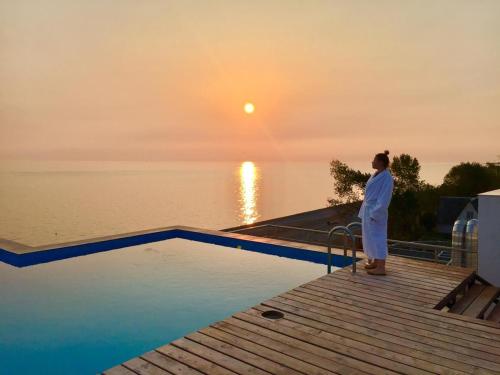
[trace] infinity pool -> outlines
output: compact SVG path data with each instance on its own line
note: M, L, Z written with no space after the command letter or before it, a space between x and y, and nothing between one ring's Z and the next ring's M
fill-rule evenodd
M325 274L326 267L320 264L178 238L19 268L0 262L0 374L94 374L189 333L280 293Z

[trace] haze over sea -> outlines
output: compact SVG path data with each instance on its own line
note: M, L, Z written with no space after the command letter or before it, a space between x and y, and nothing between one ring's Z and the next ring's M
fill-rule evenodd
M329 162L123 162L65 162L32 161L28 162L1 162L0 170L0 237L31 245L55 243L173 225L185 225L213 229L219 229L325 207L327 197L333 196L332 179L329 173ZM423 163L421 175L428 183L439 184L446 173L454 163ZM369 172L370 162L352 162L348 165Z

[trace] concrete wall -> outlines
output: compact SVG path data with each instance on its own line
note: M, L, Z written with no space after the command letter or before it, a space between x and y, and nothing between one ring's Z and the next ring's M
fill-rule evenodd
M500 288L500 189L494 191L483 193L479 195L479 249L479 260L478 271L479 275L496 286Z

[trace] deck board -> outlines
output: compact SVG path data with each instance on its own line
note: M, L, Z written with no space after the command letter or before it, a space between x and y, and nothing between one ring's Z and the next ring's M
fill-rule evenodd
M450 312L458 314L462 314L470 305L480 294L486 287L486 285L478 284L473 284L468 290L466 295L460 299L451 307Z
M353 301L350 303L344 303L344 300L340 300L336 298L331 298L328 294L311 289L303 288L297 288L289 292L289 294L296 295L315 300L321 301L329 305L336 306L343 309L366 314L369 319L383 319L396 322L410 326L430 330L434 332L453 337L462 338L464 333L468 333L467 340L473 342L486 346L486 351L490 351L495 354L500 354L500 341L496 341L481 335L476 335L476 331L458 325L446 323L442 323L431 316L427 319L417 315L412 315L395 310L375 305L365 304L363 302Z
M487 320L500 323L500 303L498 303L489 314L487 318Z
M496 362L500 364L500 351L494 349L494 354L483 352L486 346L479 344L471 343L467 340L457 338L453 338L446 335L437 334L432 330L426 330L413 327L378 318L378 319L363 318L361 314L342 314L337 310L315 304L311 305L304 303L286 301L285 305L296 307L300 310L307 310L331 319L336 322L341 322L348 323L355 320L357 326L373 334L378 334L379 332L397 337L406 338L438 348L442 348L462 354L470 355L487 360ZM269 305L276 308L281 305L270 303ZM271 300L274 302L278 298Z
M361 334L343 327L326 323L323 319L319 319L309 318L293 314L287 314L286 319L280 320L278 324L297 329L298 331L307 333L321 337L331 341L340 341L346 345L349 345L364 351L364 359L367 354L373 354L393 360L395 364L399 363L409 365L419 369L441 374L452 368L461 369L454 361L431 354L421 352L417 352L410 348L393 343L373 336ZM264 306L256 306L257 311L263 311Z
M105 371L104 374L107 375L137 375L137 373L133 371L130 370L122 365L119 365Z
M486 286L474 301L467 307L463 313L464 315L476 318L481 317L490 305L496 298L500 292L499 288L492 286Z
M224 353L214 349L210 346L206 346L186 338L182 338L174 341L173 344L187 351L208 361L219 364L223 367L228 369L238 374L245 374L264 375L269 373L251 365L230 355Z
M276 340L276 338L269 337L262 333L264 330L257 326L248 324L234 318L229 318L221 322L215 323L211 326L225 332L229 333L242 339L248 340L256 345L260 346L261 355L266 355L267 352L272 353L276 356L276 360L302 373L318 375L327 375L338 373L329 369L329 364L323 364L323 361L314 362L314 356L307 356L306 360L301 360L302 351L287 344Z
M141 355L142 359L151 363L175 375L199 375L204 374L179 362L167 356L156 351L152 351Z
M129 374L131 370L155 375L157 370L175 374L205 374L209 375L254 374L326 375L341 374L500 374L500 324L434 309L473 276L473 270L390 256L387 262L388 276L369 276L359 263L356 275L347 267L299 286L205 328L105 372L107 374ZM284 313L283 319L273 320L262 317L261 312L273 309Z
M444 329L428 324L428 322L422 323L408 320L403 317L399 317L374 311L367 311L360 309L354 308L336 303L323 298L304 294L300 295L296 293L289 293L287 295L300 297L304 301L311 301L308 303L319 303L331 312L340 311L347 312L358 319L363 319L376 320L377 324L381 324L395 327L402 326L412 332L416 332L422 335L432 337L437 336L439 340L455 343L462 346L474 348L500 356L500 348L491 346L489 340L469 340L468 336L466 341L460 332Z
M233 375L237 373L231 371L220 365L209 361L201 357L184 350L173 345L171 344L155 349L156 351L173 359L179 362L189 366L205 374L212 375Z
M173 374L141 358L137 357L130 360L124 363L123 366L138 374L143 375L171 375Z

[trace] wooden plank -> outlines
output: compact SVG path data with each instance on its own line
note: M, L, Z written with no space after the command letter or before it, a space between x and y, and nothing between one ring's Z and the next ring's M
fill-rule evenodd
M480 284L474 284L467 290L465 295L456 302L450 309L450 313L462 314L470 305L480 294L487 286Z
M325 349L356 358L380 367L408 374L426 374L427 372L407 364L403 362L408 362L406 357L402 358L403 363L394 362L394 356L390 356L389 360L384 354L384 351L375 349L365 344L365 348L369 351L363 351L358 347L363 344L352 340L345 340L338 336L336 340L331 340L328 342L319 340ZM238 326L238 322L232 325L227 322L220 322L217 326L220 330L234 334L244 338L249 338L251 339L255 337L253 331L248 331ZM317 344L318 340L314 341L314 336L306 332L300 333L301 340ZM273 336L272 331L268 330L268 335ZM280 320L275 324L281 324L282 320ZM235 319L230 321L234 323ZM257 340L261 340L260 336Z
M184 364L196 369L205 374L212 375L235 375L236 373L217 364L204 359L191 353L169 344L156 349L159 353L163 354Z
M332 274L322 277L325 279L341 277L356 278L364 278L368 280L374 280L383 283L393 284L394 283L412 287L416 290L426 290L433 291L437 293L447 293L452 289L459 285L463 278L458 279L438 278L431 274L424 273L420 274L414 274L403 269L390 270L384 278L376 278L366 273L365 269L361 269L359 273L353 274L344 270L336 272Z
M399 331L398 329L386 327L379 327L376 322L366 322L364 323L350 319L351 321L339 319L333 314L329 314L319 309L307 307L303 308L272 300L267 306L284 311L287 311L314 319L328 322L329 324L347 328L363 334L375 336L392 342L414 348L415 349L437 354L446 358L455 360L485 369L494 370L498 368L500 359L496 356L491 355L459 346L455 346L421 336L416 335L405 331ZM235 317L240 317L238 313Z
M401 262L396 262L389 260L386 263L386 267L392 269L400 270L417 275L431 275L439 279L441 278L447 280L454 281L458 281L475 272L469 269L465 272L455 272L452 268L448 269L436 269L427 267L427 263L422 265L418 264L419 265L405 263Z
M130 360L122 364L123 366L140 375L172 375L171 373L164 370L156 366L151 363L146 361L141 358L137 357Z
M442 294L448 292L459 284L459 280L450 280L442 281L434 280L431 275L419 275L405 274L401 272L394 272L392 273L388 272L383 278L381 277L377 278L370 275L363 269L356 273L348 272L345 269L319 278L327 280L341 278L351 281L363 280L370 281L375 281L381 284L394 284L408 286L413 288L416 290L427 290Z
M245 374L264 375L269 373L237 359L219 352L203 345L201 345L193 341L186 338L181 338L171 343L174 345L193 354L212 362L219 364L223 367L235 372L238 374Z
M412 285L424 288L432 287L444 292L448 292L450 288L456 287L463 279L463 277L448 277L448 275L442 275L426 272L416 272L409 270L403 266L398 267L391 267L390 272L385 276L389 276L383 280L389 280L393 279L402 280L407 280L412 282ZM390 266L386 266L388 270Z
M136 373L132 371L121 365L117 365L119 366L116 366L103 372L104 375L137 375Z
M346 345L351 346L368 353L388 359L396 363L401 363L418 369L441 374L446 373L451 369L457 373L461 373L460 369L474 368L471 366L457 364L454 360L450 360L436 355L414 350L403 345L397 344L368 335L360 334L356 332L336 326L332 326L323 322L306 318L295 314L286 314L285 318L278 320L277 324L315 336L324 338L330 341L338 341ZM265 310L265 306L255 306L258 313ZM247 313L252 314L252 310L248 310ZM358 358L366 358L364 354ZM397 367L392 368L396 371Z
M331 370L341 374L393 374L393 372L387 369L383 369L363 362L363 360L339 354L338 352L334 351L331 345L326 349L320 346L315 345L303 339L303 335L299 335L288 332L280 331L274 322L264 318L238 313L235 317L226 320L237 326L264 337L268 337L267 345L277 345L283 347L284 344L286 348L286 354L315 365L322 368ZM241 315L246 319L241 319Z
M376 355L372 349L368 352L359 349L359 345L346 345L346 341L339 337L339 340L331 340L328 342L319 340L323 345L322 347L328 350L357 359L361 359L362 361L379 367L409 374L422 374L427 372L415 368L404 363L396 363L392 360L387 359L383 356ZM220 329L244 337L252 337L252 332L243 329L238 327L238 323L235 323L236 326L223 322L217 327ZM318 340L314 341L314 337L305 332L300 334L300 339L313 344L317 344ZM271 330L267 330L269 338L275 336ZM234 319L230 321L234 323Z
M482 291L478 297L467 307L463 313L463 315L478 318L482 317L484 313L487 309L500 293L500 289L493 286L486 286Z
M337 369L339 366L314 355L312 355L286 343L268 337L262 334L261 327L249 325L250 328L247 330L231 323L240 322L234 318L230 318L212 325L219 330L249 341L272 352L277 353L275 360L306 374L315 375L338 374Z
M449 292L441 301L436 304L434 308L438 310L441 310L451 302L455 301L457 296L467 290L471 284L472 285L475 281L476 276L477 275L473 274L466 278L454 289Z
M237 314L235 324L248 329L254 329L251 325L259 325L281 335L299 338L303 337L303 333L295 328L288 327L283 323L271 325L271 323L260 317L259 314L254 312L254 308L245 312ZM409 359L417 357L419 359L426 361L440 360L435 362L451 369L467 373L471 371L477 367L464 363L457 362L455 357L451 358L442 357L437 355L431 350L423 353L412 348L406 347L397 341L390 344L402 352L406 349ZM350 337L355 340L365 342L371 345L375 343L387 343L387 340L362 332L356 330L350 331L350 333L348 328L346 337ZM267 331L258 331L262 335L268 335ZM318 320L324 320L321 316ZM300 327L304 326L301 321ZM337 325L334 329L338 329ZM415 355L411 353L416 353Z
M359 371L338 362L330 356L325 357L313 352L309 351L301 346L299 341L285 335L278 335L274 332L256 325L233 318L229 318L222 322L217 323L215 326L220 329L240 337L246 337L256 343L265 347L279 352L286 353L287 356L292 357L296 364L301 363L300 367L304 369L306 374L320 374L329 373L341 374L360 373Z
M427 323L431 320L424 320L424 322L417 322L401 317L379 312L369 309L361 309L356 307L313 295L294 291L281 295L285 298L295 296L297 301L305 301L309 300L317 306L324 306L329 309L331 305L332 311L345 312L351 312L355 316L363 316L364 319L367 319L385 322L392 325L393 323L411 327L417 332L430 332L434 335L439 335L441 340L455 343L487 352L500 356L500 347L491 346L489 340L471 340L466 333L444 329Z
M342 295L348 300L355 295L368 301L373 302L377 302L384 301L384 305L393 308L403 308L407 311L417 312L434 315L436 319L441 319L445 321L454 321L454 323L462 325L484 333L492 334L493 339L498 337L498 332L499 324L492 322L474 319L460 315L424 307L419 304L414 304L410 301L394 300L387 296L357 285L353 283L344 285L326 284L320 280L315 280L301 286L308 288L312 287L321 288L324 292Z
M374 301L370 303L366 300L352 296L350 300L332 295L311 287L306 288L302 287L297 287L288 293L304 293L320 297L333 302L337 302L338 306L348 309L355 309L360 312L364 312L369 315L373 315L376 313L384 314L387 318L394 317L404 321L408 324L424 324L437 332L447 332L451 336L467 334L469 340L491 346L496 347L500 349L500 338L492 335L484 334L466 327L437 319L436 317L430 314L421 313L417 311L404 309L397 306L388 306L382 302Z
M377 300L378 301L384 301L388 304L402 304L413 309L417 309L425 305L430 306L424 310L428 310L432 303L427 302L415 301L410 298L405 298L405 295L401 293L395 294L385 290L375 287L369 285L367 286L359 283L355 283L342 280L335 280L335 282L327 282L327 281L319 279L303 285L301 286L308 288L312 286L319 288L321 288L327 292L345 293L347 297L352 293L356 295Z
M386 270L387 273L384 278L375 279L387 283L392 283L398 285L404 285L408 287L411 287L415 290L433 292L440 295L445 295L458 286L463 279L459 280L453 280L445 279L439 280L428 274L418 275L414 275L410 273L402 271L401 272L393 270ZM366 277L372 279L374 278L366 273ZM361 275L365 275L364 273L360 273Z
M214 335L209 335L214 329L208 328L187 336L186 337L200 344L208 347L219 352L232 357L269 373L280 375L293 374L299 374L298 372L269 360L263 357L247 351L245 350L214 337Z
M286 299L280 297L276 297L269 301L284 303L330 317L348 322L355 321L357 325L384 332L397 336L401 336L437 347L467 355L478 357L486 360L500 363L500 351L495 348L488 348L484 345L474 343L463 338L467 336L464 335L460 338L438 334L433 330L429 330L417 328L380 318L378 318L374 324L374 320L355 312L349 311L345 312L341 309L317 302L313 304L309 303L305 300L300 298ZM482 352L485 350L491 351L492 353ZM267 305L268 301L261 303Z
M202 375L202 373L179 362L167 356L156 351L152 351L141 355L141 358L167 371L172 374L177 375Z
M413 286L411 281L406 281L402 280L396 281L388 276L383 278L376 278L372 276L364 275L357 275L347 274L343 275L339 274L334 278L319 278L326 282L335 283L341 280L348 283L356 283L375 287L378 289L386 291L393 291L397 293L403 293L407 298L410 296L416 300L425 302L430 299L435 300L441 300L447 293L427 289Z
M409 267L415 268L419 268L433 271L438 272L442 272L447 274L464 275L474 271L474 269L455 266L449 266L445 264L426 261L427 260L420 260L397 256L395 255L389 255L387 259L387 263L394 264L402 264Z
M500 323L500 303L497 303L497 304L494 308L489 314L487 318L487 320Z
M454 266L449 266L442 264L430 262L422 260L417 260L391 255L387 259L387 263L390 264L397 263L405 265L407 267L429 270L446 273L447 274L465 276L475 271L471 268L466 268Z
M434 298L412 296L409 298L408 294L404 293L402 288L394 288L390 289L378 287L377 285L369 282L365 282L361 280L355 282L341 279L331 280L322 279L317 281L317 283L321 283L325 288L348 289L359 289L363 290L365 294L370 294L386 300L402 301L407 304L432 308L439 299L439 297L432 297Z
M285 371L284 374L327 374L325 373L332 374L330 372L314 366L309 366L303 362L287 355L287 348L281 348L279 352L266 346L261 345L262 341L259 336L255 341L255 336L250 332L241 336L227 329L228 325L223 322L219 322L208 328L200 330L205 334L260 356L281 365Z
M415 276L430 276L434 280L446 282L458 282L468 275L473 273L473 271L469 271L465 273L456 273L451 270L439 270L424 266L417 266L399 262L388 261L386 263L387 270L388 269L394 270L393 271L410 275Z

